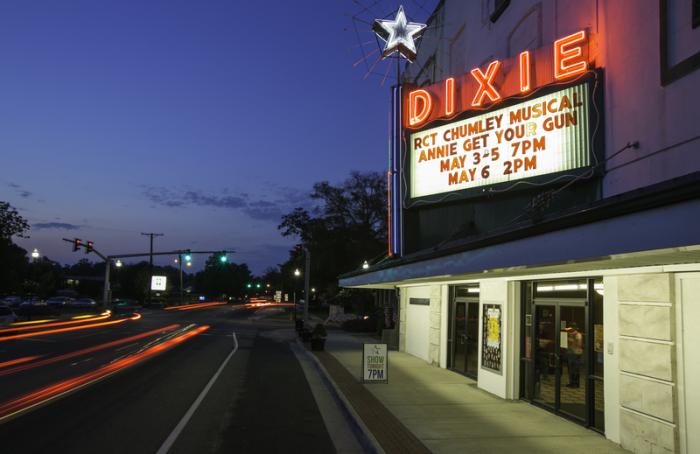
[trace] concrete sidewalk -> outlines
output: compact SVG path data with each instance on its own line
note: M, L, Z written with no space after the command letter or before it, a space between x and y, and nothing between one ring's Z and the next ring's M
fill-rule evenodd
M627 452L598 434L525 402L503 400L477 388L476 382L457 373L429 365L422 360L402 352L391 351L389 363L389 384L376 384L364 385L360 383L362 343L375 341L333 330L329 334L326 344L326 351L316 355L329 375L385 452L424 452L428 450L438 453L552 453L581 454L594 452L598 454Z

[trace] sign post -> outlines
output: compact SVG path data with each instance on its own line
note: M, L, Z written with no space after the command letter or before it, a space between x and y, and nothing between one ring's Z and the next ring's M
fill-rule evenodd
M362 383L388 383L388 351L387 344L363 344L362 379Z

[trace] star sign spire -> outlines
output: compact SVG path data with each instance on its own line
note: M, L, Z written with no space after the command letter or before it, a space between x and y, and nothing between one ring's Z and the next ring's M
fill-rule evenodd
M403 6L401 5L394 20L375 20L372 29L381 38L386 42L382 53L384 59L397 51L411 63L415 60L417 52L415 42L422 34L427 25L407 21Z

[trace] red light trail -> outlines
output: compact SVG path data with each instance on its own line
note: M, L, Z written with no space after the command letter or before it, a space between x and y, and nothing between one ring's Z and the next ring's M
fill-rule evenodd
M35 355L37 356L33 356L23 357L12 360L7 361L0 363L0 368L3 368L18 364L20 364L25 363L42 357L45 355ZM4 371L0 373L0 375L4 375Z
M0 330L0 333L13 332L42 329L49 327L65 326L92 322L109 318L112 314L103 314L105 315L96 316L91 318L78 320L67 321L63 322L49 323L42 324L39 326L24 326L12 328L4 329Z
M42 331L38 331L22 334L0 337L0 342L5 341L47 335L93 328L118 324L131 320L138 320L142 316L136 312L132 317L104 322L78 326Z
M205 303L193 304L178 306L173 306L165 308L165 310L173 310L180 311L196 309L211 307L223 305L228 304L225 302L213 302L209 303Z
M109 342L95 346L90 347L73 352L48 358L29 364L24 364L13 368L0 371L0 376L3 376L22 371L54 363L90 353L121 345L148 337L153 335L172 330L179 327L179 324L173 324L157 329ZM42 357L43 355L32 357L23 362ZM0 363L0 367L6 366L12 365L5 363Z
M23 411L25 411L88 385L128 367L169 349L209 329L209 325L204 325L187 332L181 335L149 348L132 356L124 358L103 366L98 369L36 390L6 402L0 405L0 422Z

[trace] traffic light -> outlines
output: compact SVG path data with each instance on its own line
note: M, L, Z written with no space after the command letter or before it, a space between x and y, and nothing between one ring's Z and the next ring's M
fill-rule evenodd
M189 250L185 252L184 259L187 262L191 262L192 260L192 256L190 251Z
M87 241L85 254L88 254L94 251L94 242L92 241Z
M80 248L82 244L82 240L81 239L75 238L73 241L73 252L79 251Z
M261 288L261 284L260 283L256 283L256 288L259 289Z
M252 288L252 284L251 283L247 283L246 286L246 288L250 289Z
M227 263L227 257L226 252L222 251L220 256L219 257L219 261L223 264Z

